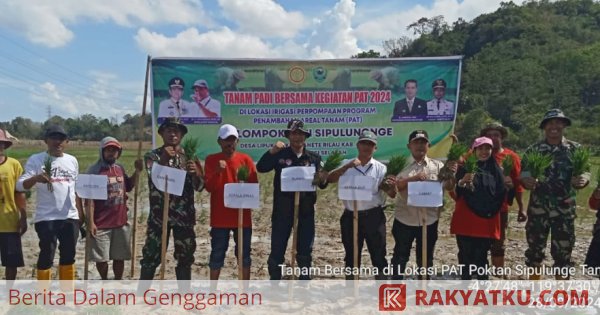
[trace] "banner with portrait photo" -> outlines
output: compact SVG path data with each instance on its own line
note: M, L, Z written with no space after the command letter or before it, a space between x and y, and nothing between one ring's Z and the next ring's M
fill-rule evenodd
M203 159L206 155L221 151L216 140L220 124L228 123L237 127L240 135L239 150L248 154L256 161L277 139L286 142L284 131L289 120L294 117L303 120L311 135L307 140L307 147L325 157L335 150L339 150L348 158L357 156L355 141L364 129L372 130L378 137L378 148L374 157L384 161L397 154L409 155L407 145L409 132L416 129L427 130L431 144L430 157L444 157L449 147L457 110L462 56L444 57L319 60L215 59L155 58L151 60L152 112L155 146L163 145L156 131L165 117L176 116L189 130L188 135L199 138L201 144L197 155Z

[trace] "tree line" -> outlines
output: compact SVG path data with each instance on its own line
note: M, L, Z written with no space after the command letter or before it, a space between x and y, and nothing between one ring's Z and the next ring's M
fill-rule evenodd
M359 58L412 57L464 55L456 131L460 139L471 140L477 135L481 126L490 120L498 120L513 131L507 143L520 150L541 137L538 126L545 111L551 108L561 108L573 121L573 126L568 129L568 137L591 147L600 147L599 126L600 109L600 3L590 0L573 0L553 1L543 0L539 1L525 1L521 6L511 2L503 2L495 12L481 15L470 22L460 19L450 24L445 21L443 16L424 17L409 25L408 29L417 35L414 39L402 37L387 40L382 43L383 52L369 50L351 57Z
M120 124L112 122L108 119L97 117L91 114L85 114L75 118L64 118L60 116L53 116L44 122L35 122L28 118L20 117L16 117L12 121L0 122L0 128L7 130L13 135L18 138L27 139L43 139L45 129L49 126L57 124L63 126L72 140L91 141L98 141L107 136L113 136L122 141L132 141L139 140L140 131L139 133L141 114L132 115L128 114L123 116L123 120ZM150 115L144 115L144 122L143 141L150 141L152 137L151 131L152 121Z

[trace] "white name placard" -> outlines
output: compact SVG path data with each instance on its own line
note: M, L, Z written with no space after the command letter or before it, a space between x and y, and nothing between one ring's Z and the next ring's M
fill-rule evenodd
M103 200L107 200L108 196L107 183L108 185L108 177L105 175L79 174L77 177L75 190L78 196L83 199Z
M340 200L347 200L368 201L372 200L373 196L373 187L375 186L376 182L375 178L370 176L362 176L344 175L339 178L338 187L338 196Z
M229 183L224 185L224 205L229 208L246 209L256 209L260 208L260 204L259 183Z
M316 170L314 166L309 166L307 167L289 167L282 169L281 178L281 191L286 192L314 191L316 190L316 187L312 185L312 183Z
M167 192L174 195L181 196L182 194L185 182L186 171L179 169L160 165L156 162L152 164L151 176L152 182L158 190L165 192L165 178L169 177L168 178Z
M414 182L408 182L408 198L407 203L409 206L422 207L439 207L443 205L443 196L442 183L437 181L418 181Z

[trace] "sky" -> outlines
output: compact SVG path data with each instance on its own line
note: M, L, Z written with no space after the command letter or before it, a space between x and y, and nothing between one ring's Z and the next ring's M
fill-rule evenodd
M449 24L460 18L470 21L479 15L497 10L501 0L393 0L389 1L357 0L120 0L1 0L0 8L0 121L9 121L19 116L42 122L52 115L75 117L90 113L98 117L114 119L119 123L126 114L141 113L142 107L147 56L158 57L324 59L340 58L344 59L363 51L373 50L383 52L382 41L403 36L415 36L406 27L420 18L442 15Z

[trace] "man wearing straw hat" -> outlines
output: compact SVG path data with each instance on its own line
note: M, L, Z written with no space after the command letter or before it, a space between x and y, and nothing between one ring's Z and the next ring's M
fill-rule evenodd
M94 206L89 208L90 225L89 229L91 237L90 260L96 262L96 267L103 281L108 279L108 261L112 259L112 264L115 280L121 280L124 269L124 260L131 260L130 229L127 220L127 193L132 190L143 167L143 163L141 159L134 162L135 171L132 177L128 176L124 167L116 162L122 154L122 146L115 137L105 137L100 141L99 160L88 169L87 174L106 175L108 179L108 200L94 200Z
M282 276L282 267L289 237L291 233L294 219L294 206L295 192L281 192L281 173L284 168L295 166L314 166L319 177L319 188L324 189L327 185L327 174L321 171L321 156L315 152L306 149L305 145L306 139L310 137L311 133L304 129L304 122L298 119L291 119L288 123L284 135L289 141L289 146L279 140L261 157L256 166L258 172L264 173L275 169L274 184L271 241L271 252L268 259L268 268L271 280L280 280ZM312 263L312 250L315 234L315 205L317 196L316 192L300 192L300 199L298 225L298 239L296 260L300 269L309 271ZM303 271L298 279L305 280L310 280L310 275Z
M170 195L168 209L168 220L167 245L168 243L168 236L172 231L174 239L174 257L177 261L176 272L176 280L191 280L191 267L194 261L194 254L196 247L196 236L194 230L195 221L194 192L202 189L204 185L201 168L197 162L185 160L184 152L180 145L183 138L187 132L187 128L177 118L169 117L160 125L158 132L162 138L164 145L145 154L144 159L148 174L149 196L150 209L147 224L147 236L142 252L143 257L141 261L140 280L152 280L156 269L161 263L161 251L163 216L163 193L152 183L151 174L153 162L164 166L187 170L182 196Z
M527 211L526 236L529 248L525 251L526 265L535 268L536 272L530 276L530 280L539 280L542 273L542 262L545 257L544 253L549 233L551 237L551 253L555 268L573 267L571 255L575 241L574 221L576 216L576 189L582 189L589 183L590 173L586 173L575 177L571 175L573 169L570 154L582 145L564 138L564 129L571 124L571 120L559 109L551 109L545 113L539 127L543 130L544 139L534 144L528 148L523 156L523 169L521 182L526 189L531 190L531 194ZM537 152L551 155L553 159L552 165L545 170L545 181L540 181L530 176L527 156L528 152ZM557 280L568 280L570 275L563 273L552 273Z
M24 193L16 190L17 181L23 170L20 163L15 159L7 156L5 151L14 143L8 138L6 130L0 129L0 256L2 264L5 268L5 280L16 280L17 268L25 266L24 264L21 241L21 237L27 230L26 199Z
M512 169L509 175L513 183L513 188L510 189L507 195L507 203L504 203L500 213L501 225L501 234L500 239L492 241L491 251L492 265L499 268L504 267L505 255L505 246L506 232L508 224L508 207L513 204L513 200L516 200L518 207L518 221L522 222L526 220L527 216L523 207L522 196L524 189L519 181L521 170L521 159L515 152L503 146L503 142L508 135L508 131L500 122L491 122L480 131L480 135L492 139L493 143L493 154L499 166L503 166L503 161L508 158L512 159Z
M387 194L392 198L396 196L395 183L390 182L389 188L386 192L380 187L385 179L387 168L384 164L374 159L373 155L377 148L377 137L373 132L366 130L361 133L356 144L358 156L330 173L327 180L332 183L338 182L341 175L368 176L375 179L375 184L372 188L372 200L356 202L358 214L358 248L358 266L354 266L353 256L354 250L354 227L353 223L354 207L354 202L345 200L343 202L345 209L340 219L342 241L345 251L345 268L360 268L360 257L365 240L371 257L372 264L378 271L374 279L381 280L387 279L384 271L387 266L386 251L386 221L384 209ZM346 274L346 280L352 280L357 273Z
M411 153L408 165L398 174L396 183L399 195L396 201L395 219L391 230L395 241L394 251L391 261L394 280L402 280L405 269L409 259L413 241L416 240L416 262L419 267L423 267L423 225L426 225L426 266L430 269L433 265L433 257L435 245L438 237L438 222L440 215L441 207L417 207L408 205L408 183L419 181L437 181L439 172L443 166L442 162L429 158L427 154L430 144L426 130L415 130L409 134L407 147ZM429 278L429 273L425 271L418 275L420 279Z
M224 192L225 184L238 182L237 173L240 167L246 166L249 171L247 183L258 183L256 168L251 158L246 154L235 151L239 138L237 128L229 124L225 124L220 127L217 142L221 148L221 152L206 156L205 169L206 178L205 188L211 195L210 201L211 251L209 260L210 280L218 280L221 269L224 265L225 256L227 251L231 232L233 232L236 250L234 255L238 256L238 246L242 246L243 275L242 280L250 280L252 223L250 209L243 209L243 245L238 243L238 209L227 208L224 204Z

